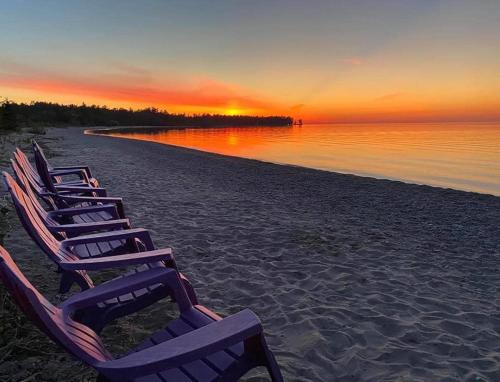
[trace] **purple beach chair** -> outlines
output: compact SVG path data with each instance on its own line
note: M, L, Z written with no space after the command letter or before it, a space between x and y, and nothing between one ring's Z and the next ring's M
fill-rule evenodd
M31 178L43 192L67 194L81 194L99 196L106 196L106 190L102 188L93 186L79 180L63 181L60 176L52 176L47 170L44 174L45 178L34 168L25 153L17 147L14 153L14 159L22 169L25 174Z
M9 174L4 173L4 178L23 226L37 244L57 266L61 276L59 290L62 294L68 292L74 283L84 290L94 287L94 283L87 272L115 268L136 267L125 274L131 274L149 269L166 267L178 269L169 248L159 250L155 248L148 231L144 229L125 229L82 236L67 238L64 226L55 234L47 228L29 197ZM110 316L114 317L128 311L128 305L143 305L146 301L150 303L165 296L166 291L153 289L144 292L147 296L137 294L133 295L123 296L116 302L110 302L114 306L109 308ZM99 227L106 226L107 230L114 225L117 229L127 227L128 219L121 219L116 221L100 222ZM185 276L180 274L188 294L195 304L197 299L193 288ZM84 231L88 232L92 228L87 228L86 224L71 224L71 230L79 230L81 226L85 226ZM170 256L166 261L165 255Z
M33 166L29 160L27 155L20 149L16 148L14 155L15 160L18 161L21 166L27 170L30 174L36 181L40 187L45 187L44 181L43 181L38 172L37 168ZM65 175L65 171L62 170L58 173L50 174L52 181L57 188L61 187L62 188L66 186L84 187L88 188L90 187L97 188L99 187L86 182L85 179L77 178L79 179L64 180L61 178ZM80 173L84 170L80 170L79 173Z
M0 278L16 302L30 319L53 340L72 355L94 368L99 374L97 381L144 382L222 382L235 381L252 369L261 366L266 367L273 382L283 382L279 367L266 343L261 322L255 314L247 309L223 319L205 307L191 303L175 270L167 268L155 268L103 284L73 296L58 306L52 304L39 293L24 276L6 251L0 246ZM75 319L84 311L104 302L158 284L163 285L172 291L179 307L180 317L170 322L165 329L159 331L120 358L114 358L107 350L98 334L91 328Z
M31 188L44 203L47 210L52 210L63 209L71 207L83 207L100 204L114 204L116 207L121 218L125 218L123 202L121 198L104 196L101 196L107 194L100 189L64 184L53 184L57 192L48 191L44 186L39 184L42 182L36 171L32 167L25 155L19 155L20 150L14 153L14 158L11 162L14 173L19 180L20 174L24 174Z
M36 143L33 143L33 149L37 173L47 191L57 194L61 189L56 183L61 180L62 173L58 172L55 174L51 172L51 168L44 154ZM106 190L103 188L97 187L87 181L84 181L75 185L64 186L63 191L80 192L85 192L90 189L97 196L106 196ZM86 174L85 171L81 170L81 174ZM73 187L73 190L69 189Z
M46 166L49 173L52 177L61 179L62 176L69 175L78 175L80 183L88 184L90 186L95 187L99 187L99 182L92 175L90 168L87 166L72 166L56 167L52 167L46 158L43 150L38 143L34 140L32 140L32 145L35 156L35 163L39 173L40 173L40 166Z
M71 208L66 208L62 209L57 207L50 194L41 194L34 192L34 188L28 178L18 166L16 162L11 159L11 165L18 184L29 197L38 212L40 217L45 223L48 228L52 230L51 226L53 226L53 232L57 232L57 225L72 223L95 223L119 219L123 219L123 204L114 200L115 204L109 203L95 202L94 204L78 205L73 204ZM110 198L106 197L97 199L101 200L104 199L109 200ZM46 209L41 203L41 199L47 207ZM55 220L55 223L49 220Z

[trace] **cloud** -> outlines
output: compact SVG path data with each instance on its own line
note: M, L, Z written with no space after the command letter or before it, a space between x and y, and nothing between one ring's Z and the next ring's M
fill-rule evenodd
M230 105L236 105L242 108L265 110L272 106L269 102L234 85L218 81L208 77L196 77L177 79L173 76L162 81L154 81L151 73L141 69L122 65L115 71L111 73L89 76L56 73L6 61L0 61L0 86L16 89L24 89L46 93L76 95L114 101L137 103L148 105L158 105L163 107L174 106L191 106L221 108Z
M361 58L357 57L353 57L349 58L346 58L341 61L344 63L353 66L358 66L364 64L364 62Z

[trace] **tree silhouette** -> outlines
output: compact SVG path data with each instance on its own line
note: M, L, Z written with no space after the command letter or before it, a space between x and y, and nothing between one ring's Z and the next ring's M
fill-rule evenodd
M46 102L16 103L5 101L2 104L2 128L11 129L17 126L36 127L42 126L46 127L51 126L179 126L202 127L237 126L285 126L293 124L292 117L280 116L252 116L238 115L234 116L214 114L196 114L192 115L180 114L173 114L153 108L148 108L137 110L91 105L64 105Z
M7 99L6 99L0 103L0 130L4 130L11 131L16 130L18 126L14 104Z

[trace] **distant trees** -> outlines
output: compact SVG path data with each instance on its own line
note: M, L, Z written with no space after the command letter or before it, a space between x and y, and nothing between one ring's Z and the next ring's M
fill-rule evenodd
M18 129L17 116L15 110L15 104L6 99L0 102L0 130L8 131L12 131Z
M55 103L41 102L32 102L28 104L5 101L1 104L0 113L0 129L14 129L18 126L34 127L39 126L143 126L181 126L204 127L231 126L284 126L293 124L292 117L280 116L271 116L267 117L257 116L237 116L205 114L197 115L173 114L153 108L148 108L137 110L91 105L63 105Z

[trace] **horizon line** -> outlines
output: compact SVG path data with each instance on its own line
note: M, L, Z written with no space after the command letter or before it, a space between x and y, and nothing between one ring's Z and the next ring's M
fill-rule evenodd
M302 120L304 125L321 124L377 124L398 123L413 124L424 123L424 124L437 123L500 123L500 116L495 119L451 119L435 120L431 119L413 120L404 119L386 120L375 119L373 120L319 120L311 119L309 123L307 119L278 113L272 114L247 114L243 113L236 116L257 117L282 117L291 118L295 121ZM103 103L88 103L84 101L77 103L62 103L44 100L17 101L8 97L2 97L4 101L20 104L24 104L29 105L33 103L42 103L53 104L63 106L94 106L102 108L115 109L131 110L135 112L150 109L155 109L161 113L176 115L196 116L203 115L229 115L222 113L204 113L170 112L165 108L160 108L155 106L135 107L130 106L126 107L122 106L110 106Z

